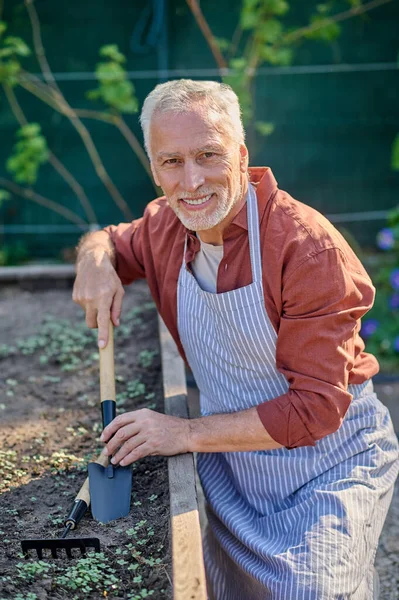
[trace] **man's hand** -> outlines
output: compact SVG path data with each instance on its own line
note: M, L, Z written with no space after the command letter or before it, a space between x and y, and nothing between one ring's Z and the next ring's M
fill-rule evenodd
M79 251L76 268L77 274L74 285L72 299L82 307L86 314L86 323L89 328L98 328L98 344L100 348L105 347L108 341L108 330L110 317L115 326L119 326L123 297L125 292L113 265L113 249L107 233L103 231L92 233L82 244Z
M101 436L102 441L107 442L106 449L109 456L113 456L111 463L125 466L149 455L156 455L169 456L189 452L190 420L177 417L170 416L147 409L141 409L136 411L128 412L118 416L105 428Z

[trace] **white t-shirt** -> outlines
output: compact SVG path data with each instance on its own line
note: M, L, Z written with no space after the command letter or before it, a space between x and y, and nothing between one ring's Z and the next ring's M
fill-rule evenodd
M197 236L201 245L201 249L196 255L194 260L191 264L192 271L198 283L202 290L213 293L217 293L217 277L219 265L223 257L223 245L215 246L204 242Z

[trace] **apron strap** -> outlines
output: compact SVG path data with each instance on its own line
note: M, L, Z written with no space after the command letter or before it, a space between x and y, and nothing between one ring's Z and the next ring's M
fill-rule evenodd
M258 205L256 192L254 187L250 184L248 186L247 209L249 245L252 273L252 278L253 282L262 282L262 267L260 241L260 226L258 214Z
M257 282L262 281L262 268L261 259L260 236L260 226L258 214L258 206L256 192L253 186L249 183L248 187L247 200L247 213L248 227L249 243L252 277L253 282ZM182 262L182 267L185 268L185 258L187 247L187 234L186 232Z

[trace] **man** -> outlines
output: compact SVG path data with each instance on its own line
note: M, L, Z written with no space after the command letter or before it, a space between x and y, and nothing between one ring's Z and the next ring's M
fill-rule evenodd
M171 455L198 451L198 470L206 498L209 524L204 545L209 596L216 600L297 600L368 599L373 596L373 564L378 540L389 506L398 469L398 445L387 410L374 395L371 378L378 370L377 360L365 351L359 332L361 318L373 304L374 290L365 270L342 237L323 216L279 190L270 168L248 168L248 156L237 98L229 87L217 83L180 80L158 85L145 100L141 117L145 142L155 180L166 195L148 204L143 218L87 235L79 245L74 300L84 308L88 327L98 327L99 347L105 347L109 318L118 326L123 296L122 285L146 277L158 309L192 371L200 391L201 419L185 420L143 409L118 416L101 435L114 464L127 465L149 454Z

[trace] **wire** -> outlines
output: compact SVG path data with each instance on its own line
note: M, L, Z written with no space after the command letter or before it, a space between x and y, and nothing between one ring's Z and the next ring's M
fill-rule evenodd
M386 62L384 63L339 64L335 65L309 65L285 67L262 67L256 70L256 74L268 76L285 75L326 74L335 73L345 73L383 71L399 71L398 65L394 62ZM217 77L232 74L230 69L221 70L213 68L207 69L167 69L163 71L163 75L167 78L184 77ZM87 81L96 80L96 74L93 72L56 72L53 77L58 81ZM130 79L157 79L159 76L159 70L143 70L141 71L127 71L127 77ZM35 73L33 77L43 79L42 73Z

